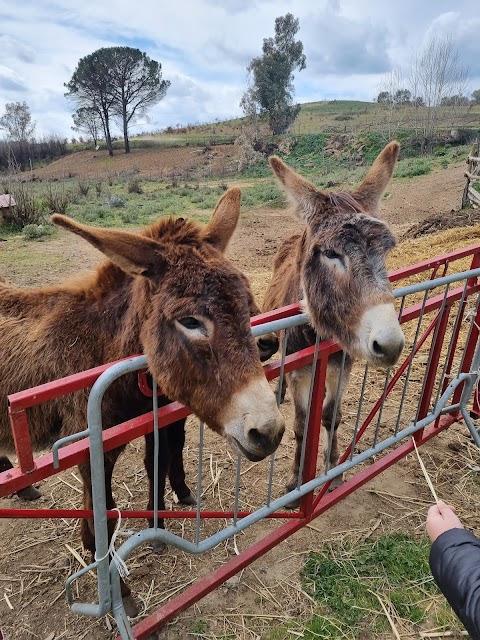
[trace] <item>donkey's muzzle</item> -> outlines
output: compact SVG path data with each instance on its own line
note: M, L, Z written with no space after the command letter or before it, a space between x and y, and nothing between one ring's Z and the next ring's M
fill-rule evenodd
M260 359L263 363L264 362L269 359L278 351L279 345L279 341L277 337L273 332L269 334L263 335L256 338L256 342L259 353Z
M391 332L379 333L378 335L372 336L369 345L371 352L376 360L376 364L385 367L390 367L397 363L403 349L405 340L402 331L398 331L393 333Z
M241 453L250 460L255 461L261 460L275 451L280 443L285 429L284 419L277 406L275 396L262 373L260 377L253 380L241 391L235 394L229 407L224 416L224 429L225 437L236 451Z
M363 314L360 325L359 333L360 343L362 354L370 364L384 368L392 367L398 361L404 346L405 338L400 326L395 308L393 303L383 303L370 308Z

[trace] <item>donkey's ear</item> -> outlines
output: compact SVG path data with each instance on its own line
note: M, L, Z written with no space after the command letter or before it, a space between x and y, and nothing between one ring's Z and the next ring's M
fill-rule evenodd
M204 229L204 237L206 241L218 248L221 252L225 252L228 244L236 228L240 214L241 191L237 188L230 189L221 197L216 206L211 219Z
M380 201L387 186L392 176L400 150L400 145L397 141L393 141L386 146L380 153L361 184L352 194L355 199L359 202L366 211L373 213L377 213Z
M66 216L55 214L51 218L52 222L82 237L107 256L110 260L127 273L134 276L139 275L150 276L159 271L165 262L160 253L161 246L156 242L146 237L126 232L92 227L78 223Z
M328 197L313 184L297 173L288 166L278 156L270 156L269 161L270 165L290 201L294 206L301 218L307 219L315 210L315 207Z

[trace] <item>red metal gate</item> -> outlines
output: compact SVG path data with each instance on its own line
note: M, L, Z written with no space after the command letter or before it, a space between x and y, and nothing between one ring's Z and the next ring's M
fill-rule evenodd
M423 349L427 354L427 364L419 395L415 423L420 424L432 415L432 409L449 389L452 379L458 382L452 389L448 406L432 418L430 426L416 430L414 436L417 447L425 443L456 421L463 418L460 404L466 380L458 378L461 374L470 372L478 341L480 321L478 273L468 273L456 282L426 289L428 294L423 295L411 288L401 296L401 321L403 325L417 322L409 353L390 378L386 378L383 390L362 421L355 425L354 433L340 460L339 466L353 459L353 448L369 434L375 444L378 438L379 417L388 399L393 398L401 382L408 374L417 354ZM146 638L153 632L236 573L412 451L415 446L410 438L386 450L381 458L357 471L340 487L328 494L330 480L323 481L316 493L313 489L302 496L298 511L279 510L267 515L286 522L218 569L197 582L156 612L135 626L133 630L136 638ZM89 388L111 364L9 396L9 410L18 458L18 467L0 474L0 498L89 459L89 441L85 438L58 449L59 467L55 468L52 452L34 459L31 449L28 428L28 408L80 389ZM288 372L315 362L315 372L302 485L310 483L317 478L317 456L319 447L322 406L328 357L340 348L328 340L320 344L316 355L314 346L265 366L265 374L270 380L279 376L281 371ZM412 281L431 281L462 269L474 270L480 268L480 244L442 256L390 273L390 282L411 285ZM104 451L109 451L153 430L153 412L103 431ZM92 511L65 509L0 509L0 518L70 518L92 517ZM224 511L162 511L157 514L163 518L246 518L251 512L230 510ZM159 428L188 415L188 410L175 402L158 410L158 424ZM299 305L292 305L252 319L252 327L300 314ZM122 511L122 518L152 518L152 511ZM474 394L471 410L480 415L478 395ZM108 511L108 517L117 518L117 511ZM378 418L375 434L372 426ZM140 385L146 382L141 374ZM400 427L397 420L395 435Z

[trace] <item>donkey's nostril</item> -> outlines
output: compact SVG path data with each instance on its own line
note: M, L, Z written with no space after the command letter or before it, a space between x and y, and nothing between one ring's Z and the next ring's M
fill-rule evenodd
M252 444L256 449L264 450L268 450L270 447L270 442L267 436L258 431L257 429L253 428L248 433L248 437Z
M372 344L372 350L376 356L382 356L385 354L384 351L384 350L380 344L377 340L374 340Z
M278 351L279 345L278 338L274 335L269 336L265 336L257 338L257 345L259 352L261 361L267 360Z

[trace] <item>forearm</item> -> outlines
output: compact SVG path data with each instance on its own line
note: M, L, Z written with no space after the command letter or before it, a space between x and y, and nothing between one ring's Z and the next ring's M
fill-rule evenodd
M474 640L480 640L480 540L464 529L455 528L441 534L432 545L430 556L430 567L435 580L456 613Z

